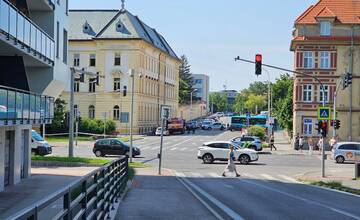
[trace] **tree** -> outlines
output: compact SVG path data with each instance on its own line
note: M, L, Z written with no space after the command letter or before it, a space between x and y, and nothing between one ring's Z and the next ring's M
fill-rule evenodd
M292 131L293 129L293 90L290 90L287 95L286 98L279 101L279 108L277 112L276 113L277 118L280 126L285 129L289 131Z
M288 93L293 90L293 79L287 72L286 74L282 74L279 79L276 79L276 82L273 84L272 89L272 94L274 102L275 111L276 111L281 108L281 104L279 107L278 104L282 102L279 102L286 98Z
M59 98L55 100L54 107L54 117L51 125L46 125L46 129L49 133L64 132L67 130L67 129L65 121L65 108L66 104L65 100Z
M266 82L267 83L261 82L255 82L250 84L248 89L246 91L247 93L255 95L263 95L268 93L268 83Z
M236 97L235 102L233 106L233 111L239 113L243 114L244 113L245 113L246 108L245 104L248 99L248 98L245 94L241 92L242 93L239 93Z
M193 89L193 84L194 84L189 63L187 57L184 55L182 55L181 58L181 63L179 69L179 102L182 104L190 101L190 94Z
M259 110L262 110L266 108L266 98L264 96L260 95L250 95L245 103L245 106L249 111L254 113L257 114Z
M211 93L210 96L210 106L213 106L213 112L222 112L226 111L228 106L228 102L226 94L216 93Z

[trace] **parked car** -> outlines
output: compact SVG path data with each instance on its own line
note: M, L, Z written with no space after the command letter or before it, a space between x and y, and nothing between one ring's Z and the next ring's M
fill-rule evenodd
M213 123L210 127L210 130L224 130L225 128L225 126L219 122L217 122Z
M43 156L48 155L52 153L52 148L47 141L45 141L43 137L34 130L32 130L31 137L31 150L32 154L37 155Z
M260 139L260 138L253 136L243 136L241 137L237 137L230 140L231 142L235 143L240 146L252 149L256 151L262 151L262 143Z
M198 153L197 157L202 160L206 164L210 164L214 162L215 161L227 161L228 159L230 145L233 145L235 147L234 151L236 160L240 162L242 164L249 164L250 162L257 161L259 158L257 152L251 149L243 149L238 145L232 142L228 141L215 141L213 142L208 142L203 144L203 146L198 148Z
M360 162L360 142L340 142L336 144L332 150L332 157L336 162L337 163L344 163L345 161L354 162L356 162L354 161Z
M202 122L201 129L206 130L210 130L210 125L211 127L212 123L213 122L205 120Z
M159 126L156 130L155 135L157 136L161 136L162 130L161 126L160 128ZM169 131L168 130L167 131L165 127L163 133L164 136L168 136L169 135Z
M129 155L130 147L130 145L121 141L117 139L107 138L109 139L101 139L95 142L93 149L93 153L98 157L103 157L107 155ZM139 156L141 153L139 148L137 147L133 147L133 156Z

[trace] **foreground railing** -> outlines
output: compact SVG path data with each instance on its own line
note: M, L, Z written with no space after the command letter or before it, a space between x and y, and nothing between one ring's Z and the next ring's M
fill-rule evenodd
M32 21L28 18L13 5L7 0L0 0L0 31L6 32L8 39L12 38L16 39L16 43L21 43L25 47L26 47L36 55L39 55L44 58L45 61L49 61L54 62L55 54L55 44L53 39Z
M126 156L113 162L90 173L68 187L64 188L22 211L14 216L10 217L10 219L20 219L18 220L28 219L32 220L43 219L105 219L109 217L110 210L114 209L114 204L119 198L126 185L128 178L128 160Z
M0 125L6 125L29 124L46 124L51 123L54 116L54 98L25 91L13 88L6 87L4 86L0 86Z

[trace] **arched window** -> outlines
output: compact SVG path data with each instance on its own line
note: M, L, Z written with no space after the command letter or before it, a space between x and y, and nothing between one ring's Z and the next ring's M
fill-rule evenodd
M120 110L119 106L115 105L117 106L114 106L113 111L113 119L116 120L120 120Z
M89 108L89 117L90 119L94 119L95 117L95 107L92 105L90 105Z

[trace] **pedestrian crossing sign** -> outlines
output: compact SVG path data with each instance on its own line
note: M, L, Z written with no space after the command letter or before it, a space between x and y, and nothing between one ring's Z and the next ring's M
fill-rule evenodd
M318 110L318 120L330 120L331 118L331 108L329 107L319 107Z

